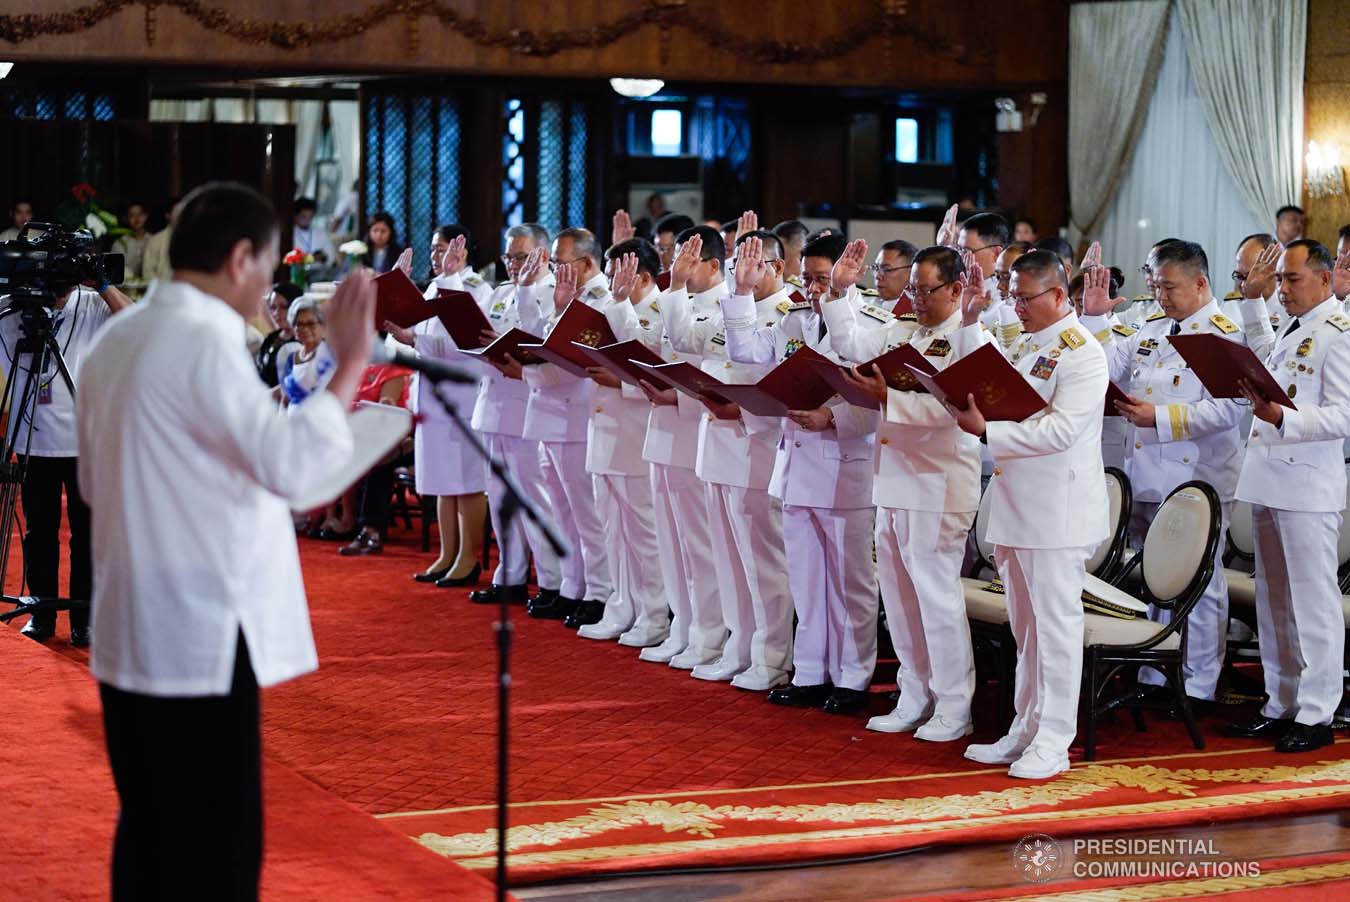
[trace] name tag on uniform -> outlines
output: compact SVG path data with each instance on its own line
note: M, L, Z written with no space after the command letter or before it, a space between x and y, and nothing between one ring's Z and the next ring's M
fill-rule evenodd
M1057 361L1053 359L1042 356L1040 356L1030 370L1031 375L1041 379L1048 379L1051 375L1057 365Z
M1154 339L1145 339L1139 342L1137 350L1139 354L1146 356L1154 349L1158 346L1158 342Z

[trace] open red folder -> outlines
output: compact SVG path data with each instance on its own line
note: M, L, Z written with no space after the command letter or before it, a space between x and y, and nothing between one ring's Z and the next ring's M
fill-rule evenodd
M993 344L986 344L935 375L930 375L910 365L909 370L936 398L964 410L968 395L973 395L982 414L989 421L1021 421L1047 406L1046 402L1035 389Z
M574 343L597 347L613 344L617 341L603 313L577 299L572 301L564 311L558 322L543 343L527 347L540 357L561 367L577 377L589 378L585 370L596 364L575 347Z
M1238 380L1245 379L1266 399L1290 409L1297 409L1287 393L1278 383L1264 364L1249 347L1213 334L1169 336L1169 340L1214 398L1244 398Z
M595 348L579 343L575 344L576 349L593 361L593 365L600 366L606 369L623 381L636 386L640 380L652 381L650 374L634 364L636 360L655 366L662 365L667 362L636 339L626 341Z
M822 376L819 368L820 364L832 364L829 360L809 347L802 346L756 383L746 384L724 384L717 391L751 413L762 416L786 416L789 410L812 410L820 407L835 394L835 389Z
M908 365L930 374L938 371L913 345L904 344L857 366L858 371L866 375L872 375L871 367L875 366L889 387L898 390L923 392L927 391L909 371ZM851 368L827 361L813 363L824 380L845 400L855 405L872 409L880 409L880 403L870 395L858 389L844 377L844 372Z
M635 366L644 371L646 380L659 388L672 388L702 403L727 404L731 401L722 392L726 384L690 363L682 361L657 365L634 361Z
M540 364L545 361L527 349L527 346L537 346L540 341L538 337L519 329L513 328L502 335L485 347L473 349L460 349L461 354L489 360L500 365L507 365L506 355L508 354L522 365Z
M1104 416L1121 416L1116 407L1116 402L1129 402L1128 394L1120 388L1113 382L1108 382L1104 405Z
M376 294L375 326L378 330L387 320L405 328L410 328L434 316L438 318L460 348L476 348L482 346L481 332L492 327L472 295L464 291L440 289L437 297L431 300L425 299L414 283L400 270L395 269L375 277Z

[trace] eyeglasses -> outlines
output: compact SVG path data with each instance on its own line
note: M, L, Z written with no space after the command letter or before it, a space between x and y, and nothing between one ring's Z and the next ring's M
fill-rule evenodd
M884 277L894 272L898 272L912 268L912 264L907 264L903 266L889 266L879 263L873 263L868 268L877 276Z
M802 274L801 278L803 285L817 285L825 287L829 286L831 279L830 273L812 275Z
M968 251L971 253L976 253L986 249L993 248L1003 247L1003 245L990 243L979 247L960 246L959 249Z
M302 321L296 321L293 326L294 330L318 328L321 324L316 320L304 320Z
M996 283L1001 286L1006 286L1010 284L1011 275L1011 271L995 271L994 275L996 280Z
M1250 273L1245 273L1235 270L1230 274L1234 283L1239 284L1244 283L1247 279Z
M955 284L956 280L951 280L932 287L914 286L914 297L917 299L923 299L953 284Z
M575 258L571 260L551 260L548 265L551 271L556 273L559 267L565 265L575 265L581 258Z
M1057 286L1053 286L1031 296L1015 295L1010 296L1010 299L1014 305L1020 305L1024 306L1039 297L1045 294L1055 290Z
M504 254L499 258L503 264L509 267L513 264L522 265L527 261L530 255L528 252L520 252L520 253L509 255Z

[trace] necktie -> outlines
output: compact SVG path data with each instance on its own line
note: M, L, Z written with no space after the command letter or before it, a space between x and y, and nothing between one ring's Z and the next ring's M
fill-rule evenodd
M1282 337L1288 335L1300 327L1300 322L1298 318L1294 318L1284 332Z
M1181 330L1180 323L1174 320L1170 329L1169 335L1174 336L1179 334Z
M823 341L827 333L827 328L826 323L822 316L819 321L819 328L817 341L819 342Z

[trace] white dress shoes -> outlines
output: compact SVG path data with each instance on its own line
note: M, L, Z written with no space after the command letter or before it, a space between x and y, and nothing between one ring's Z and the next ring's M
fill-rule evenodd
M993 744L973 744L967 747L964 753L966 759L989 765L1011 764L1021 757L1025 749L1019 739L1006 735Z
M631 624L611 621L607 619L603 619L598 622L580 627L577 632L578 636L589 639L607 641L616 639L629 630Z
M691 674L694 678L709 681L730 681L745 668L719 658L713 662L694 667Z
M628 647L644 648L661 645L667 638L669 631L668 624L647 623L639 625L635 625L618 637L618 644Z
M960 720L952 719L937 713L913 733L916 739L932 742L949 742L965 737L973 732L973 724L968 720Z
M1026 779L1047 779L1070 769L1068 754L1052 751L1033 745L1026 750L1011 766L1008 772L1010 777Z
M685 650L685 642L670 634L661 644L643 648L639 655L639 660L647 662L668 664L675 657Z
M767 691L788 682L789 676L786 672L761 666L756 666L743 671L731 680L731 686L749 691Z
M670 659L669 663L672 668L684 670L692 670L702 665L710 665L720 660L721 649L707 649L690 646Z
M924 711L916 712L903 708L903 704L899 704L890 714L871 717L866 725L867 730L885 733L901 733L913 731L929 719L928 713Z

